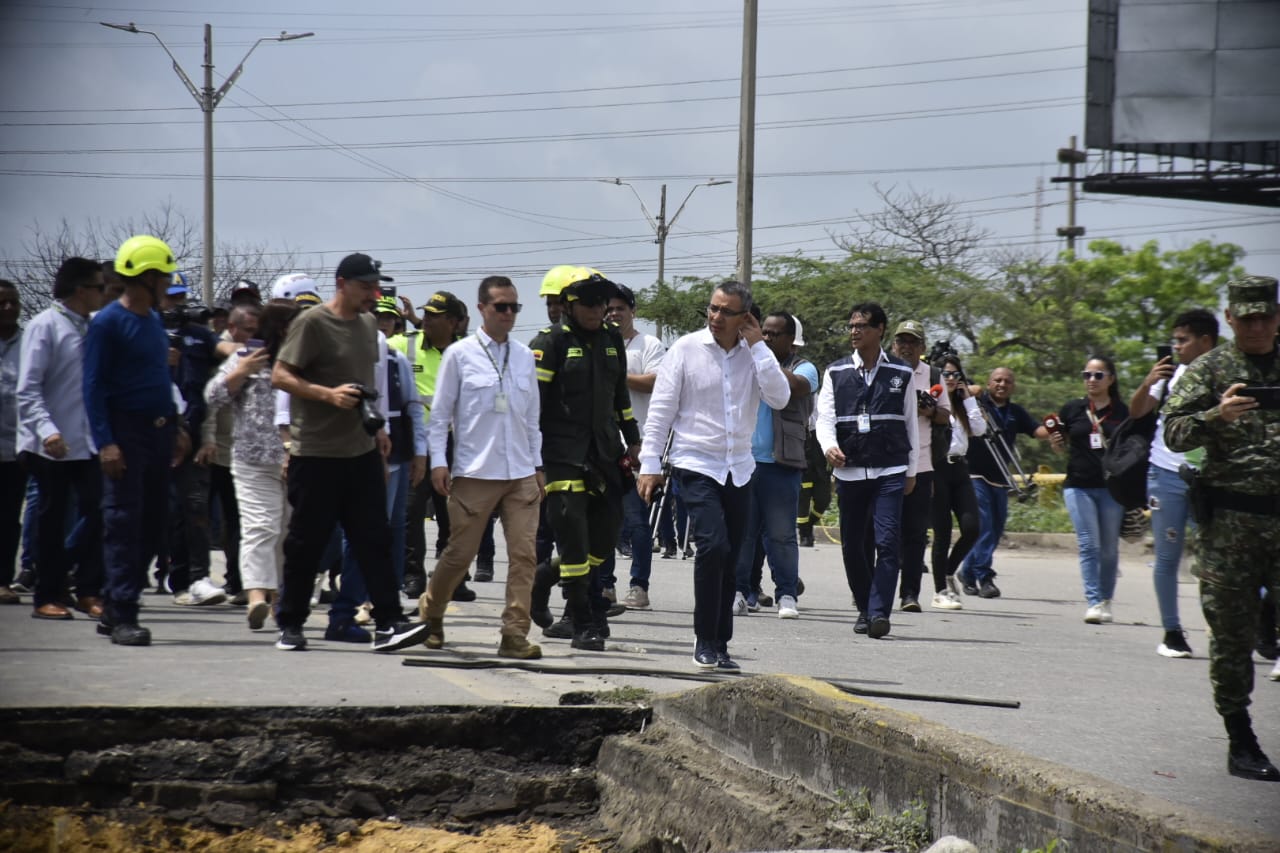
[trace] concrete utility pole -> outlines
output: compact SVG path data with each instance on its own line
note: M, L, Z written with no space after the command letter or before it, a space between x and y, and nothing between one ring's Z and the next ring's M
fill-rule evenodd
M751 285L752 263L753 195L757 25L757 0L744 0L743 53L742 60L738 173L737 222L738 243L736 278L747 287Z
M1087 153L1076 149L1077 137L1073 135L1069 141L1069 147L1065 149L1058 149L1057 158L1059 163L1067 164L1069 169L1068 190L1068 221L1065 227L1061 226L1056 229L1057 236L1066 238L1067 252L1074 254L1076 239L1085 236L1085 227L1076 225L1076 165L1085 163L1087 159Z
M729 184L731 181L723 179L710 179L691 188L668 222L666 216L667 202L667 184L661 185L659 212L656 218L649 212L643 200L633 185L618 178L601 180L606 183L628 187L639 202L643 213L655 233L655 242L658 246L657 282L660 284L665 282L665 244L670 231L692 196L697 189L704 186L711 187ZM658 338L662 338L662 325L657 323Z
M164 42L155 32L138 29L132 21L126 25L100 22L103 26L132 33L151 35L168 55L175 71L203 112L204 143L203 147L204 171L203 249L201 283L204 304L211 307L213 303L214 287L213 257L214 253L213 116L214 110L242 73L244 64L258 45L265 41L288 41L311 37L315 33L290 34L282 31L279 36L258 38L221 86L215 90L213 84L212 32L210 24L204 24L204 72L202 88L197 88Z

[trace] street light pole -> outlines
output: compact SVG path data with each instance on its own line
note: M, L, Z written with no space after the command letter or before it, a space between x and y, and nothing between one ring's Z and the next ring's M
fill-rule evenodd
M755 108L756 94L757 10L757 0L744 0L743 50L741 79L737 214L738 245L737 256L737 280L750 287L752 271L752 254Z
M214 195L213 172L214 168L213 119L214 110L242 73L244 64L259 44L265 41L290 41L314 36L313 32L293 34L282 31L279 36L265 37L256 40L221 86L215 90L213 84L212 30L209 24L204 25L204 67L203 87L198 89L181 66L173 54L157 33L139 29L131 22L126 25L100 22L103 26L136 34L145 34L153 37L169 57L175 71L202 111L203 117L204 203L203 207L202 268L201 280L203 299L207 306L212 306L214 289Z

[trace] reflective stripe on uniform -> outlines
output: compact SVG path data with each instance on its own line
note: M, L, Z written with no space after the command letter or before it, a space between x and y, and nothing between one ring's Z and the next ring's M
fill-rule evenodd
M584 480L562 480L550 482L546 484L545 490L548 494L556 492L586 492L586 486Z
M569 578L580 577L588 574L590 567L590 563L576 564L570 564L561 562L560 567L560 576L563 578Z
M593 555L589 555L588 559L590 567L596 567L604 562L606 558L597 557Z
M536 368L537 381L550 383L554 379L555 375L555 371L543 368Z
M627 408L621 411L621 419L625 421L626 420L634 420L633 408Z

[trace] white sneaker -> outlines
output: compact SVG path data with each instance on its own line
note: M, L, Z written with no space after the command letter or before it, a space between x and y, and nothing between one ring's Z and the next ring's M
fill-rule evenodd
M187 591L176 595L174 599L175 604L190 606L199 606L220 604L227 600L227 596L224 590L216 586L206 578L201 578L192 583Z
M354 623L358 625L368 625L373 623L372 610L372 605L368 601L358 606L353 618Z
M1089 606L1084 617L1084 622L1090 624L1099 624L1108 620L1104 618L1104 608L1102 604L1098 604Z
M943 592L934 594L931 601L931 605L933 609L946 610L956 610L963 609L962 603L949 594L949 590Z
M1280 682L1280 660L1277 660L1276 664L1268 676L1270 680Z
M646 590L637 586L631 586L629 589L624 601L625 606L629 609L649 609L651 605Z
M733 615L738 616L743 616L747 614L747 602L745 596L740 592L736 592L732 608Z
M779 598L778 605L778 617L784 619L795 619L799 618L799 613L796 600L793 596L785 595Z
M1111 600L1104 600L1101 604L1102 612L1102 622L1107 623L1111 623L1113 619L1111 608Z

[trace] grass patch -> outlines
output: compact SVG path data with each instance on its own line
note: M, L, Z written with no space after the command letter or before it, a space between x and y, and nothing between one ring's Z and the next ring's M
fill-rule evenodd
M917 853L933 841L927 823L927 808L922 799L914 799L905 810L895 814L877 814L870 801L868 789L864 787L852 792L842 789L836 791L836 805L832 820L838 825L857 835L862 846L903 853Z
M1009 503L1009 512L1006 528L1008 532L1073 533L1074 529L1069 514L1064 506L1060 505L1045 507L1036 502L1022 503L1012 499Z

